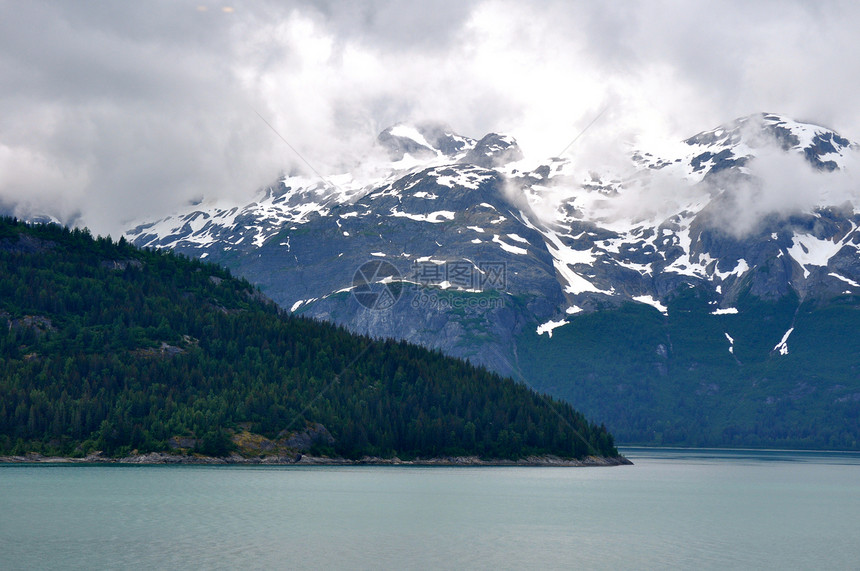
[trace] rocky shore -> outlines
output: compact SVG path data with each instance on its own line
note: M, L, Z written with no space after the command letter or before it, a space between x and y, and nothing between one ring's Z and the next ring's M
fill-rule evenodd
M622 456L612 457L589 456L581 460L560 458L555 456L533 456L518 460L494 459L487 460L474 456L429 458L425 459L403 460L396 457L392 458L366 457L356 460L341 458L318 457L299 454L288 456L280 456L246 457L236 454L225 457L212 457L195 454L175 454L159 452L115 458L94 454L81 458L53 457L32 453L22 456L8 456L0 457L0 464L42 463L91 464L127 464L160 465L170 464L223 465L235 464L240 465L381 465L424 466L510 466L587 467L632 465L631 461Z

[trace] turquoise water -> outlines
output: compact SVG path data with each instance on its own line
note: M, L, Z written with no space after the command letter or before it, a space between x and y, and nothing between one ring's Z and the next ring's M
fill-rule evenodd
M0 467L0 569L186 568L443 569L653 569L657 568L856 569L860 564L860 455L768 452L737 452L627 449L636 466L608 468L233 467L150 466L8 465Z

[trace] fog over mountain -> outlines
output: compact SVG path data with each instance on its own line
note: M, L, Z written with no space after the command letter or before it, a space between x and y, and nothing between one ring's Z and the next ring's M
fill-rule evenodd
M367 161L379 132L396 123L442 120L462 134L478 138L491 131L515 136L525 155L542 158L560 153L602 110L606 112L565 155L588 168L624 155L626 142L653 149L654 142L675 141L733 118L764 110L818 123L855 138L860 131L860 118L854 100L860 84L860 45L854 39L860 8L851 2L626 3L603 6L593 2L481 1L414 3L402 1L192 2L163 0L141 3L0 0L0 209L23 216L42 214L117 236L135 220L159 218L200 199L248 199L282 172L308 175L344 172ZM810 202L804 162L796 162L797 174L778 161L794 161L777 154L770 164L761 152L752 168L770 169L786 178L778 189L756 188L763 205L775 200L778 206ZM741 233L748 222L733 215L728 220ZM261 115L305 160L301 159L260 119Z

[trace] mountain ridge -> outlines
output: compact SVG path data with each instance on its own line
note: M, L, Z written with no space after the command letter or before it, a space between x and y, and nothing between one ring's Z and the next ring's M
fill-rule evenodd
M252 252L286 229L295 230L309 221L334 216L339 229L346 218L363 216L370 210L382 211L389 218L398 217L431 224L452 220L457 213L481 205L496 209L499 205L456 194L455 190L475 191L491 179L506 203L502 208L518 222L518 229L539 229L543 238L523 241L500 234L490 240L507 253L521 253L523 243L549 252L570 304L565 311L591 310L593 298L614 297L613 276L625 273L623 299L648 303L661 310L660 298L676 286L676 279L665 285L660 281L669 275L711 280L720 296L724 280L731 282L751 268L746 259L738 255L712 257L716 242L731 251L731 237L715 236L721 207L732 200L728 192L706 189L679 206L679 211L645 225L645 220L606 220L607 203L622 194L626 186L635 188L650 171L679 170L696 184L718 177L726 170L734 170L739 177L749 177L745 169L753 150L776 142L783 151L799 150L816 170L836 171L844 150L856 150L857 145L832 132L811 125L794 123L769 113L743 118L685 140L690 149L684 158L665 159L634 151L631 159L642 168L626 181L604 179L592 172L592 180L579 185L585 192L563 198L555 207L554 217L547 219L533 212L544 200L547 182L563 177L570 162L555 159L526 173L514 168L492 169L466 160L481 147L481 141L457 136L437 125L423 128L440 147L433 147L420 129L399 125L385 130L379 138L397 156L388 177L360 188L330 186L298 177L286 177L244 208L196 210L184 216L137 226L126 235L138 245L173 248L203 258L233 251ZM801 265L804 281L821 260L809 254L811 248L820 253L825 247L815 233L780 242L778 228L768 234ZM503 141L506 146L492 145L478 154L510 166L509 153L522 157L514 140L491 134L481 140ZM434 155L429 160L450 159L450 164L399 168L419 147ZM477 244L485 230L481 225L460 224L476 233L471 241ZM432 191L408 192L430 179L434 183ZM438 190L444 192L445 209L434 208ZM299 299L277 299L284 307L293 308ZM604 273L591 280L584 276L598 267ZM855 240L843 227L843 246ZM388 251L384 255L397 258L409 253ZM521 195L511 197L511 188L520 185ZM398 208L404 198L413 212ZM207 251L213 244L224 249L214 252ZM394 248L403 247L395 240L388 240ZM809 220L792 219L788 221L808 224ZM290 249L288 241L277 244ZM454 154L443 155L443 147ZM699 206L698 213L688 207Z
M479 140L459 136L442 127L395 127L379 135L396 161L377 169L382 176L374 181L333 186L286 177L262 195L289 198L265 200L230 211L198 211L133 228L127 237L142 246L167 247L223 263L261 287L284 308L374 336L407 339L547 387L557 386L559 381L533 371L527 375L519 357L525 337L536 336L556 344L543 349L551 359L568 350L559 340L559 333L585 315L617 313L630 303L648 307L672 322L671 302L693 289L706 300L706 319L732 320L747 298L779 308L782 299L795 299L793 312L809 301L823 307L860 294L858 193L852 179L858 145L828 129L765 112L741 118L668 147L660 154L631 148L627 161L592 169L564 157L529 163L511 138L491 134ZM370 311L353 297L355 269L372 260L385 260L396 268L405 285L398 304L387 311ZM798 332L788 333L792 320L751 345L772 347L766 354L782 358L791 353ZM727 359L736 360L747 340L727 326L716 332ZM490 263L504 268L504 283L485 284ZM672 341L662 341L652 350L672 356ZM636 440L649 442L642 432Z

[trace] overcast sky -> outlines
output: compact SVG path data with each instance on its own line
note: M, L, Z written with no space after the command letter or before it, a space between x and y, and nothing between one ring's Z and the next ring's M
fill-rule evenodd
M755 111L777 112L829 126L860 141L860 41L860 2L670 2L611 2L452 0L420 4L399 0L239 1L230 3L180 0L100 1L0 0L0 209L25 215L39 211L116 237L134 221L161 217L203 197L247 198L283 170L301 166L290 150L256 114L262 115L317 169L331 172L359 158L383 128L400 121L442 120L464 135L479 137L493 130L516 136L527 155L555 155L603 109L609 110L579 144L594 148L618 139L683 138Z

